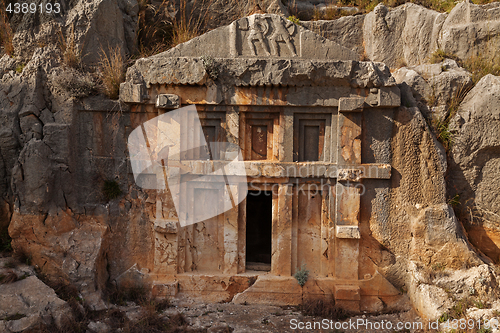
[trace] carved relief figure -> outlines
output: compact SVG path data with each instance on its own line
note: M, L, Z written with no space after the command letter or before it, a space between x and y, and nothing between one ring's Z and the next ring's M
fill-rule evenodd
M274 31L270 38L271 41L272 53L275 56L279 56L278 42L285 42L292 55L293 56L297 56L294 45L293 45L291 36L295 31L295 26L292 22L287 20L287 23L283 24L281 17L273 15L272 19ZM292 28L291 33L289 30L290 26Z
M269 50L268 46L264 40L264 37L268 31L269 27L265 19L258 16L255 16L254 20L250 28L250 33L248 37L248 41L251 52L253 56L256 56L256 47L253 42L255 41L259 41L267 56L270 56Z

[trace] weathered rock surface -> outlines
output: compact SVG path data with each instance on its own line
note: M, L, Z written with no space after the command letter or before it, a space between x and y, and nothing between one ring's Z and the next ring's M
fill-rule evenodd
M61 4L63 16L41 15L25 15L21 14L13 19L14 36L13 41L15 55L27 63L39 45L64 45L63 48L69 49L74 47L76 52L80 54L84 63L93 64L98 62L103 52L109 53L109 49L117 48L124 54L131 54L136 51L136 34L137 16L139 7L136 0L126 0L122 1L112 0L105 0L85 1L72 1L69 5Z
M454 269L475 266L483 263L482 259L474 252L460 226L451 207L446 204L446 186L444 176L447 167L445 154L428 127L424 118L417 107L401 107L394 115L394 125L391 142L393 174L391 189L387 192L378 189L377 199L372 209L379 217L385 204L390 206L388 217L384 216L386 223L370 223L371 234L374 239L384 246L385 250L370 255L371 260L378 266L378 270L391 282L398 287L406 286L412 302L420 313L428 317L433 317L448 306L437 299L430 303L428 299L433 297L435 288L432 282L427 282L428 286L418 287L420 283L415 283L412 273L412 262L425 267L436 265Z
M41 269L43 273L53 277L62 276L64 280L77 287L82 296L90 306L97 311L107 307L101 300L102 290L107 280L106 270L105 253L107 249L107 226L97 219L78 220L71 212L59 212L46 215L21 215L15 212L8 230L11 236L16 239L15 248L29 250L32 255L32 262Z
M123 1L111 0L99 0L95 1L79 1L75 6L68 14L65 21L66 33L67 38L74 39L81 52L83 59L86 63L99 63L102 52L106 52L110 49L118 48L124 54L133 54L136 50L136 29L138 9L138 4L136 0L127 0ZM70 35L74 32L74 36Z
M396 83L385 64L374 62L358 62L364 40L368 57L394 64L402 59L411 64L422 62L438 45L433 43L437 30L447 17L411 4L389 11L381 5L371 14L335 21L332 26L350 29L364 24L364 30L331 34L339 43L326 40L303 28L289 23L277 15L254 15L208 33L157 56L140 60L128 70L127 81L122 86L122 98L128 102L141 102L149 97L145 91L155 85L211 85L206 102L217 105L225 96L224 85L265 87L270 86L336 86L366 92L366 100L378 107L378 123L368 114L362 125L374 135L364 138L363 158L365 163L391 163L393 170L391 179L365 180L364 184L370 193L361 199L362 235L359 248L372 248L360 255L359 275L369 282L375 271L398 287L410 286L414 303L430 306L422 311L433 317L448 307L439 286L430 281L421 287L412 281L411 260L423 266L442 265L452 270L484 263L470 246L451 208L447 205L444 175L447 167L445 154L431 133L419 109L415 107L392 108L400 103ZM16 249L24 249L33 255L33 263L46 273L60 277L77 286L84 299L95 309L105 308L101 298L106 283L132 275L145 284L155 266L153 218L157 199L155 191L144 191L135 186L127 154L126 139L128 132L154 114L146 111L152 104L125 114L126 105L97 96L77 98L56 80L67 70L57 68L62 52L50 46L36 49L21 75L12 70L15 65L9 58L2 58L0 138L2 192L12 211L9 231ZM490 211L491 222L498 215L494 185L497 180L495 159L488 160L498 143L494 134L477 139L477 133L498 133L495 103L498 96L496 78L488 77L466 99L457 116L456 131L461 137L456 144L462 151L453 151L455 164L472 170L466 176L481 192L480 207ZM89 42L93 49L108 39L114 45L128 45L124 11L133 19L135 2L80 3L66 19L75 24L75 33L79 44L94 35L99 37ZM406 82L411 96L422 104L434 84L442 93L435 98L444 105L463 82L470 82L467 75L449 61L442 64L400 70L401 82ZM114 198L106 198L101 188L105 180L113 180L123 193ZM223 290L224 301L248 286L243 283L225 284L226 289L238 285L238 290ZM259 21L270 29L259 38L254 24ZM292 92L289 99L326 100L323 96L295 96ZM372 309L377 312L385 306L377 298ZM421 33L415 34L418 18L424 23ZM435 293L443 296L443 300L428 301ZM212 56L214 62L209 66L202 56ZM481 91L488 91L491 97L481 99ZM339 101L331 97L331 103L320 106L331 106ZM286 43L289 37L293 42L293 48ZM302 290L295 299L301 301ZM321 43L321 48L310 47Z
M450 154L450 169L448 177L448 189L452 197L458 194L460 203L457 209L460 213L460 218L467 230L471 242L497 263L500 257L500 198L497 193L500 185L500 135L500 77L488 75L481 79L478 83L467 95L461 104L457 113L450 123L450 130L453 136L453 144Z
M35 276L30 276L16 282L0 285L0 318L8 318L0 321L0 330L5 333L14 332L20 332L32 328L39 323L43 323L49 325L53 323L60 327L67 320L71 320L72 316L71 309L67 303L59 298L51 288L46 285Z
M347 16L334 20L310 21L302 21L301 25L312 31L320 34L324 37L333 41L355 52L360 55L364 55L363 36L362 32L365 18L365 15L358 15L356 16Z
M448 116L449 112L448 108L453 98L457 100L469 90L472 86L472 80L470 74L464 69L458 66L454 60L448 59L436 64L427 64L411 67L404 67L399 69L392 74L398 84L404 83L410 87L413 97L422 113L429 119L436 118L442 121Z
M72 135L73 131L88 134L91 129L82 128L84 121L79 120L78 108L95 108L112 111L117 103L98 106L102 101L110 102L100 96L81 106L74 98L69 88L54 84L52 78L56 72L60 77L68 74L59 68L61 51L51 45L36 50L21 74L11 71L3 74L0 88L4 93L0 101L2 112L0 120L0 144L2 181L1 186L2 197L8 205L2 205L2 217L10 221L10 232L17 240L12 241L14 249L32 254L34 264L52 279L62 278L66 282L75 285L91 307L101 309L105 307L101 300L102 290L107 279L105 254L107 246L107 234L109 227L102 218L92 218L93 215L108 214L99 186L88 187L91 182L84 177L97 178L96 174L77 170L92 167L74 159L93 145L77 144L80 140ZM2 63L8 68L12 66L8 57L4 57ZM92 148L97 152L104 147L98 144ZM86 187L86 191L77 190L78 186ZM94 164L104 160L97 157ZM102 162L102 171L108 170ZM101 173L102 178L112 177ZM84 149L80 152L78 146Z
M500 2L494 2L483 5L477 5L468 0L457 4L446 18L443 24L437 40L437 45L445 51L454 54L463 59L476 55L483 55L487 57L497 56L500 45Z
M437 265L423 266L414 262L410 262L409 269L411 273L410 283L408 291L414 301L414 305L419 314L426 319L433 321L438 320L444 313L449 313L453 306L458 301L462 301L464 305L467 301L474 305L467 305L467 313L471 313L475 318L481 318L490 319L494 311L499 309L498 296L500 292L499 283L499 279L492 265L483 264L472 268L456 270L449 270L444 266ZM476 307L481 307L488 304L489 311L481 311Z
M467 0L456 5L449 14L437 12L412 3L406 3L391 10L380 3L372 12L364 15L343 17L334 21L301 22L304 26L313 31L321 31L323 36L374 61L383 62L392 68L401 66L405 64L412 66L423 64L428 61L434 51L441 49L448 53L455 54L463 59L480 54L493 57L500 44L500 4L496 2L484 5L475 5Z

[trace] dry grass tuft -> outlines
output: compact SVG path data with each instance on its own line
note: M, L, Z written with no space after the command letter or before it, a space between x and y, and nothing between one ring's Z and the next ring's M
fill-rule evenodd
M403 0L338 0L330 2L338 6L348 6L357 7L361 13L367 13L372 11L379 3L383 3L387 7L393 8L409 2L414 3L439 12L445 12L449 13L456 5L458 2L454 0L409 0L411 1ZM350 13L341 13L332 9L330 12L322 13L314 13L313 20L318 19L327 19L329 20L338 18L345 15L350 15ZM307 20L308 18L304 14L297 10L297 7L294 0L288 0L286 3L290 14L298 17L302 20ZM484 4L493 2L498 0L474 0L474 4Z
M105 95L112 99L117 99L119 95L119 89L120 85L125 79L125 62L119 47L110 48L108 54L101 47L101 60L99 64L99 68L102 80L103 91Z
M13 256L12 257L19 262L27 265L31 265L32 260L32 256L29 252L28 253L24 247L17 247L14 252Z
M451 59L456 61L459 65L461 64L461 60L455 55L450 53L448 53L441 49L438 49L432 53L430 57L429 62L432 64L440 63L446 59Z
M186 0L181 0L177 2L165 0L158 2L151 0L140 0L139 4L138 25L137 34L139 57L147 57L157 54L200 35L208 30L208 23L214 19L208 15L217 15L213 7L214 0L195 0L190 2ZM241 7L236 1L235 6ZM233 7L230 11L234 11Z
M352 314L345 310L337 306L334 299L330 300L317 299L315 300L305 300L300 307L301 312L305 315L310 316L315 316L337 320L343 320L349 318Z
M488 74L492 74L498 76L500 75L500 55L496 54L495 56L491 57L486 57L482 55L473 56L463 61L463 66L466 70L470 72L472 76L472 80L474 85L483 77Z
M173 31L171 41L171 47L175 46L188 41L198 36L203 33L207 24L207 19L208 9L203 14L200 10L210 8L212 1L201 0L200 2L195 1L189 9L187 5L187 0L180 0L180 9L178 15L173 22Z
M460 105L466 96L473 86L464 84L460 88L456 90L453 96L450 100L447 106L447 110L446 117L443 119L433 118L430 123L432 129L437 138L443 145L447 152L450 150L453 143L453 138L452 134L449 129L450 122L456 114Z
M124 287L108 286L107 291L107 295L108 301L114 304L119 305L126 305L127 302L132 302L143 305L148 303L150 299L146 288L142 286L128 287L129 288Z
M164 51L168 49L169 40L172 33L171 15L172 7L168 1L164 1L157 5L153 4L151 0L139 0L138 3L139 3L137 35L138 46L140 57L148 57Z
M16 273L10 270L5 275L1 274L0 277L0 284L5 284L12 283L18 281L18 277Z
M68 66L68 67L77 69L81 69L82 63L82 57L81 52L76 44L76 39L73 26L71 26L65 37L61 29L59 32L59 43L63 56L62 60L64 65Z

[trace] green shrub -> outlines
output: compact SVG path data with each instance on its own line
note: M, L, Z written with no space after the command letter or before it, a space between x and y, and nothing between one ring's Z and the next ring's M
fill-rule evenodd
M460 205L460 195L458 194L457 193L454 197L448 200L448 204L454 207L455 207Z
M292 22L298 25L300 25L300 21L299 18L298 18L294 15L290 15L287 19Z
M453 142L453 138L451 133L449 129L449 121L443 121L439 119L434 119L433 122L432 122L435 134L439 142L441 142L446 150L448 152L451 147Z
M26 64L22 63L18 65L15 70L16 70L16 72L20 74L22 73L25 66L25 65Z
M306 269L306 265L304 264L302 264L301 268L296 272L294 276L298 282L301 287L304 286L308 279L309 274L309 270Z

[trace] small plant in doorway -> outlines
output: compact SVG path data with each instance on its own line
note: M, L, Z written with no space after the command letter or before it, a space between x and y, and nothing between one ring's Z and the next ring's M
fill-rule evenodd
M307 281L308 279L309 274L309 270L307 269L305 264L302 264L301 268L296 272L294 276L298 282L301 287L303 287Z

